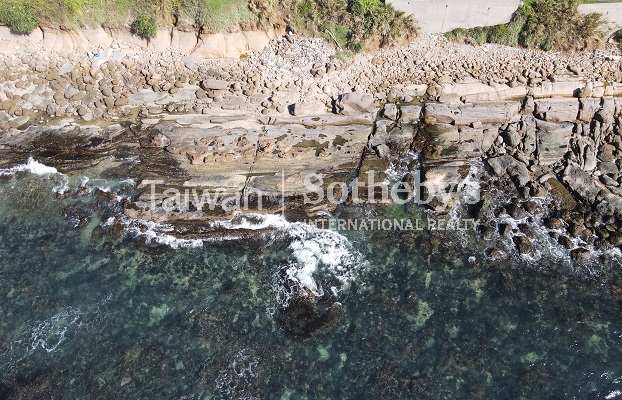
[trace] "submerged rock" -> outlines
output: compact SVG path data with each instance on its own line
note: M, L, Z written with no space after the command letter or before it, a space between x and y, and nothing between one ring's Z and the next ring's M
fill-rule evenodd
M525 236L516 236L512 239L516 247L520 254L525 255L527 255L533 253L535 249L531 240Z
M63 217L68 220L72 223L74 229L82 229L91 222L92 216L92 210L90 206L82 202L78 202L70 206L63 208L62 213Z
M590 251L584 248L577 248L571 251L571 258L573 261L584 262L590 259Z
M302 338L306 338L311 337L333 326L338 322L342 315L342 307L340 303L334 301L331 295L326 293L321 296L315 296L295 286L295 295L281 311L280 319L286 332L293 337Z

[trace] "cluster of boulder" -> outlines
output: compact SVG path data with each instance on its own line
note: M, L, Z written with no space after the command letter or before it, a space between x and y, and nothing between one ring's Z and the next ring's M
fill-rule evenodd
M419 121L411 115L412 106L407 107L406 119L416 127L412 148L421 153L420 166L427 181L450 190L449 183L464 181L474 163L482 160L490 177L481 179L481 199L472 210L473 216L481 222L480 230L488 240L508 238L522 254L532 254L536 251L534 226L541 225L552 239L570 250L574 260L588 257L590 245L604 250L622 246L620 230L622 223L622 164L620 160L622 153L622 101L616 97L588 98L535 98L532 94L519 101L491 102L457 105L425 103ZM398 145L388 140L389 147L402 153L406 147L403 139L404 125L399 119L387 138L398 138ZM442 214L448 212L461 197L457 192L449 202L429 205ZM387 105L384 114L395 115L395 106Z
M513 49L500 46L490 48L451 43L438 36L422 36L408 47L381 50L372 55L362 54L350 59L337 56L323 41L289 34L272 40L262 51L242 59L215 59L199 61L177 50L140 50L116 41L110 47L94 48L90 51L71 51L27 48L17 54L0 54L0 129L4 130L26 124L47 124L53 119L71 117L87 122L107 123L117 118L132 119L160 113L210 113L214 110L240 110L267 115L310 115L331 112L342 94L351 92L370 93L376 106L397 102L408 103L422 98L450 104L517 99L532 93L535 97L576 95L587 98L622 94L622 70L618 61L589 54L551 54L538 51Z

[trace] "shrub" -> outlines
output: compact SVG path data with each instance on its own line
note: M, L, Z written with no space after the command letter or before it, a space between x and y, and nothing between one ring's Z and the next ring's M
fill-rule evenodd
M298 8L298 13L300 16L302 18L310 20L314 20L316 17L316 10L312 1L306 0L301 3Z
M16 2L11 2L6 4L0 5L0 21L8 25L13 32L21 34L30 34L38 25L38 19L37 17L28 3Z
M590 50L601 47L604 42L605 34L603 28L605 24L600 14L593 14L583 15L578 10L578 3L574 0L532 0L522 5L514 15L509 23L490 27L479 27L468 29L457 29L446 34L447 37L456 40L474 41L478 43L495 43L513 46L519 45L530 48L539 48L545 50Z
M356 53L360 52L363 48L363 44L360 42L352 41L348 43L347 48L353 52Z
M381 7L382 5L381 0L353 0L350 4L350 8L352 12L360 16L365 16L372 7Z
M337 41L342 48L353 51L411 41L418 34L418 28L414 18L396 10L391 5L379 0L294 0L290 2L278 2L270 0L250 0L250 8L264 25L284 25L298 32L314 35L319 34L332 42ZM335 38L330 37L328 30Z
M157 32L157 26L155 16L151 15L143 15L138 16L131 25L132 34L133 33L141 37L146 39L155 37Z

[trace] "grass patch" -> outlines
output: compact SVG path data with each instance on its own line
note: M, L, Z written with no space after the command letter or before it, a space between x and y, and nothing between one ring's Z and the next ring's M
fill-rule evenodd
M222 31L243 21L252 20L256 18L250 9L248 0L88 0L0 0L0 21L10 26L15 32L26 33L31 31L40 23L46 26L63 26L77 28L82 24L93 25L100 25L113 28L127 26L128 21L135 20L132 28L143 37L152 37L151 21L146 16L154 16L156 25L173 23L180 16L190 17L207 31L213 32Z
M416 36L418 30L414 18L406 16L380 0L294 0L287 2L271 0L0 0L0 22L9 25L15 32L30 33L38 24L44 26L77 28L82 25L99 25L111 28L126 28L131 20L131 30L144 38L155 37L157 26L173 23L181 17L188 17L205 32L210 33L224 31L245 21L262 21L265 27L286 26L298 33L324 37L342 49L354 52L394 44L408 42Z
M495 26L466 29L455 29L446 34L447 38L473 43L494 43L512 46L521 46L531 48L539 48L545 50L591 50L602 47L605 42L605 21L600 14L593 13L585 15L578 11L578 2L574 0L530 0L522 5L515 13L509 23Z
M219 32L245 21L253 20L254 16L249 7L248 0L182 0L177 8L178 12L195 20L196 25L203 27L206 31L213 32Z
M0 5L0 22L4 23L10 27L13 32L21 34L30 34L38 25L39 20L32 7L28 2L24 1L22 2L13 2L5 3Z

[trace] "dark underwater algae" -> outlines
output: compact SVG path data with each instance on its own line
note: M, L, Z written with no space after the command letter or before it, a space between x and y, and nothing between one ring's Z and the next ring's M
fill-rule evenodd
M595 279L558 261L545 259L534 265L515 257L499 266L481 255L483 246L476 234L441 232L344 232L370 265L360 271L351 286L339 292L340 318L332 325L302 340L284 329L274 291L281 269L291 261L287 242L277 238L213 243L201 249L173 250L103 235L90 239L93 224L77 230L60 216L69 199L31 206L14 202L19 198L47 199L54 182L35 176L21 176L16 181L0 184L0 294L0 344L0 392L11 398L69 397L112 398L122 397L185 398L273 398L288 394L318 398L428 398L604 397L618 389L620 349L619 345L622 292L616 265L599 265L606 273ZM336 283L327 271L321 271L319 280L326 289ZM474 255L479 263L467 261ZM355 216L358 210L344 210Z

